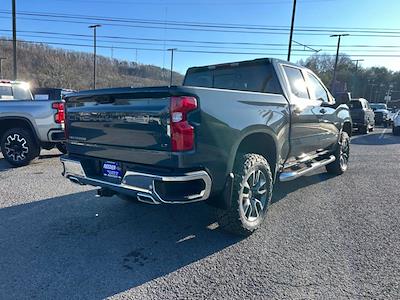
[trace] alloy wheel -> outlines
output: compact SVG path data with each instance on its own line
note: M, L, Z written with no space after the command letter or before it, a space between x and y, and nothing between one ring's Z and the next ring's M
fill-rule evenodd
M348 139L344 139L342 138L340 145L340 166L342 170L346 170L347 168L349 158L349 154L350 150L349 143Z
M262 214L266 205L267 195L267 178L265 174L260 170L256 169L246 176L240 196L240 203L239 207L243 215L247 221L252 222L256 221Z
M5 145L6 154L15 161L22 161L26 159L29 152L28 144L26 139L22 136L16 133L11 135L7 136L6 140Z

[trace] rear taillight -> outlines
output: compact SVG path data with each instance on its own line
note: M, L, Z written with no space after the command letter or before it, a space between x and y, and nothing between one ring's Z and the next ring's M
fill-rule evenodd
M54 119L57 124L64 124L65 120L65 103L63 102L55 102L52 104L52 108L57 110L56 114L54 115Z
M197 102L196 98L187 96L182 96L178 97L171 97L170 110L170 119L171 137L172 151L186 151L194 149L194 129L187 120L187 114L197 108Z

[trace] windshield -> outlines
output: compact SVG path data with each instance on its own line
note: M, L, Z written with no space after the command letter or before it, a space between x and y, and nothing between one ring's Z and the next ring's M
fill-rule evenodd
M387 109L387 108L386 104L381 104L377 103L379 104L370 104L371 108L374 110L383 109Z

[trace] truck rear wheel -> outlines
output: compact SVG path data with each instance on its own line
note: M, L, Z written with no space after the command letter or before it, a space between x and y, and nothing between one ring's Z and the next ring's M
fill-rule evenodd
M16 167L19 167L27 165L40 154L40 149L31 133L25 129L21 128L12 128L5 132L0 142L2 152L5 159L12 165Z
M328 173L336 175L340 175L342 174L347 170L350 151L350 140L349 135L345 132L343 131L339 139L334 155L336 159L335 160L335 161L325 166Z
M235 164L234 171L235 177L232 198L230 208L225 210L218 210L217 216L220 227L232 233L245 236L249 235L259 228L264 219L272 198L272 184L273 182L271 170L268 162L263 156L256 154L244 154Z
M368 124L366 125L360 126L359 129L360 134L368 134L369 130L368 128Z

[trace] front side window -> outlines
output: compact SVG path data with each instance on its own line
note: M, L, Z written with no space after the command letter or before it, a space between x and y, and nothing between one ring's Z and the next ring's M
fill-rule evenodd
M302 98L309 99L309 94L307 88L307 86L302 73L300 69L292 67L287 66L283 66L285 72L288 79L291 90L293 94L300 98Z
M328 94L327 93L325 89L320 82L313 74L309 73L308 72L309 84L310 94L312 99L315 100L319 100L325 102L329 102Z
M25 88L25 87L18 84L17 85L13 85L13 93L14 99L21 100L30 100L32 99L32 95L29 89Z

